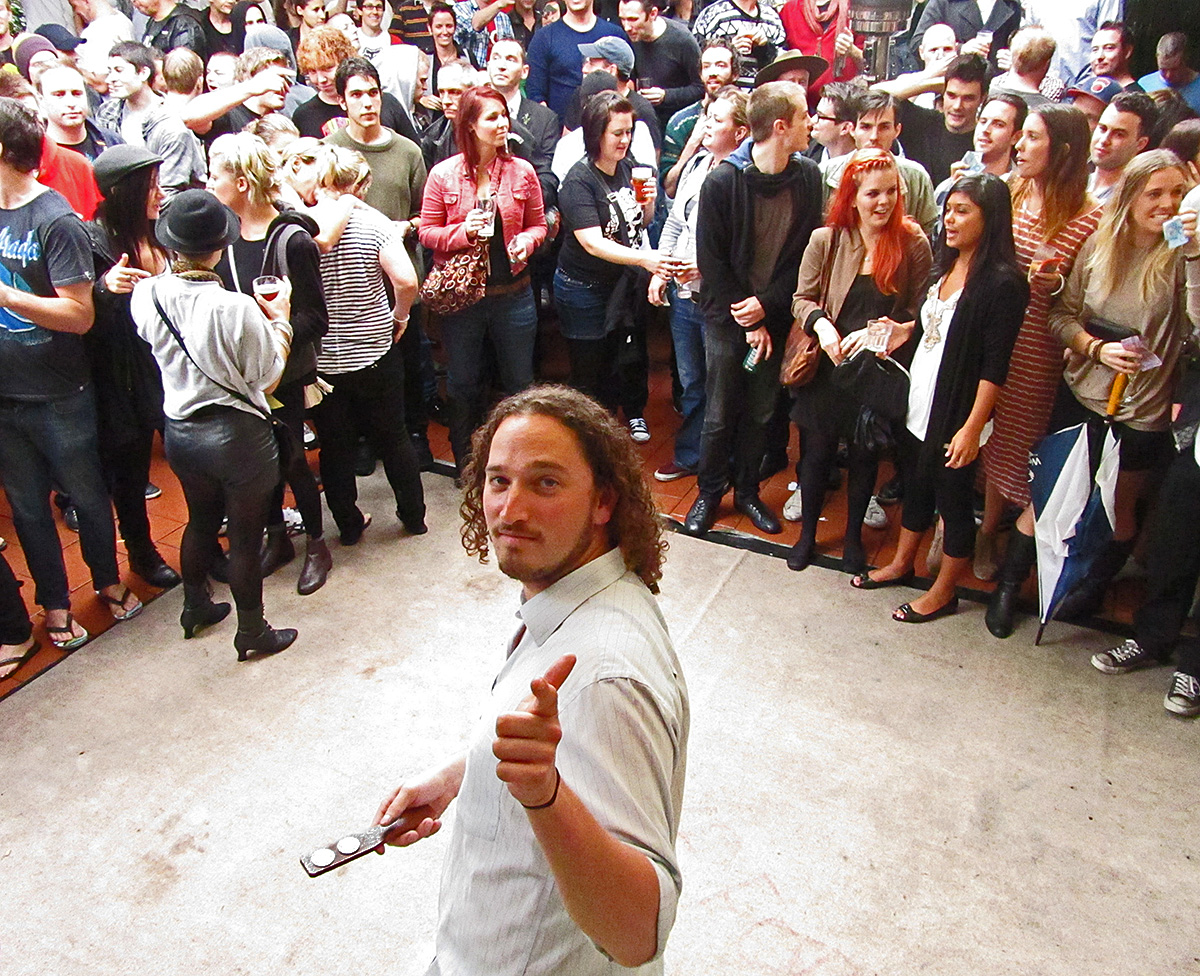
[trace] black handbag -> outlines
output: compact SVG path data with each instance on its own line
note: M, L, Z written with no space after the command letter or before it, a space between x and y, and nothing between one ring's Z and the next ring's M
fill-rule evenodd
M910 378L908 370L891 357L880 358L872 351L863 349L835 367L832 376L834 386L855 398L861 405L888 421L903 421L907 415Z
M231 396L250 407L270 424L277 448L278 460L281 473L284 478L295 458L305 456L303 447L288 425L268 411L265 411L250 399L240 392L224 385L207 374L198 364L188 349L181 334L168 316L157 295L152 289L151 296L158 313L177 342L197 370L208 380Z

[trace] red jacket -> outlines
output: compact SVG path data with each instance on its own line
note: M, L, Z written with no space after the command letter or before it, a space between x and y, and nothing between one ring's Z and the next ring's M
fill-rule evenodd
M470 243L464 225L467 213L475 206L476 185L468 175L464 155L460 153L436 165L430 170L425 184L419 232L420 243L434 251L434 264L441 264L452 254L466 249ZM502 224L504 241L507 247L520 234L528 244L527 254L532 254L545 238L547 231L541 190L534 168L524 160L509 156L497 158L490 169L491 189L497 203L497 211ZM511 272L518 274L525 265L514 265Z
M85 156L71 150L62 150L50 137L44 137L42 154L37 177L39 182L61 193L84 221L93 220L98 205L103 199L95 179L92 165Z
M846 57L843 69L835 79L833 70L836 60L837 17L831 17L820 35L816 34L807 23L803 9L804 0L789 0L779 11L785 30L787 47L808 55L816 55L825 59L830 66L820 77L810 79L809 89L810 100L818 94L823 86L832 81L847 81L857 76L859 67L851 58ZM854 44L861 49L866 41L862 35L854 34Z

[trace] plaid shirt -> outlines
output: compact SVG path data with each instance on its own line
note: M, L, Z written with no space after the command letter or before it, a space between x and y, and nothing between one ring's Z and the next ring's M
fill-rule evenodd
M493 31L484 30L476 31L472 24L472 17L482 9L478 0L462 0L453 4L457 25L454 40L459 49L477 69L485 69L493 41L501 39L511 39L515 37L509 15L503 12L497 13L492 22Z

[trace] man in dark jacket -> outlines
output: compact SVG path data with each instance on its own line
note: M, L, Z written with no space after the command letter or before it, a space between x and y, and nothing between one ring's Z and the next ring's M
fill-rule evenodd
M706 390L707 407L702 431L697 496L683 527L689 534L704 535L716 521L720 501L729 484L729 457L734 457L734 508L747 515L757 528L772 535L782 531L778 519L759 498L759 473L766 429L776 400L783 347L791 322L791 302L802 254L822 215L821 173L814 162L797 155L808 147L810 123L804 89L793 82L770 82L754 90L748 107L751 139L709 174L700 193L697 250L698 266L703 282L699 303L705 316Z
M175 3L170 0L135 0L134 7L149 18L141 42L165 54L177 47L185 47L195 52L202 60L206 60L208 55L205 31L197 13L183 3Z
M921 38L929 27L942 22L951 27L960 46L960 54L981 54L995 67L999 50L1009 48L1012 36L1020 26L1022 15L1022 4L1016 0L995 0L985 20L979 0L930 0L920 15L914 37ZM977 36L984 31L992 33L990 42Z

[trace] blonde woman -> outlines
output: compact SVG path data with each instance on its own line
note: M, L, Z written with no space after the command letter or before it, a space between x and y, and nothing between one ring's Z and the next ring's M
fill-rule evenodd
M313 218L279 203L279 183L275 154L261 138L246 132L221 136L211 146L208 189L241 219L240 238L227 247L215 270L228 289L253 295L255 278L265 274L289 279L293 297L290 321L294 334L291 356L272 398L280 403L272 412L290 428L297 443L303 443L306 386L316 381L317 346L329 327L320 268L320 253L314 238L319 231ZM306 529L306 554L297 589L302 596L322 587L333 562L324 540L320 492L303 452L297 452L286 474ZM287 533L282 511L284 483L280 480L268 515L266 540L260 564L264 578L294 558L295 552Z
M1102 552L1084 580L1058 607L1058 618L1078 618L1099 610L1107 586L1131 553L1136 533L1135 507L1147 488L1148 475L1171 455L1170 421L1178 370L1186 340L1200 320L1200 269L1192 255L1196 245L1172 251L1163 236L1163 224L1177 213L1190 181L1181 162L1173 153L1161 150L1140 154L1129 164L1094 235L1083 245L1060 299L1049 315L1048 328L1068 353L1048 429L1059 430L1105 415L1113 382L1120 373L1128 376L1128 386L1114 418L1121 445L1120 468L1116 489L1113 540ZM1005 573L989 607L987 623L995 637L1011 634L1015 597L1033 561L1021 566L1006 559ZM1094 334L1099 319L1133 330L1140 338L1145 350L1136 352ZM1032 550L1033 515L1028 507L1016 524L1012 546ZM1158 356L1162 365L1141 370L1144 355ZM1195 213L1184 215L1194 240Z
M397 224L367 205L354 205L336 242L320 261L329 320L329 332L321 344L317 367L319 376L333 388L311 412L321 441L320 468L325 497L345 545L356 545L371 518L358 509L354 465L358 419L363 420L376 455L381 459L395 497L397 516L410 534L425 533L425 508L417 458L405 426L403 353L397 342L405 332L417 290L417 277ZM303 145L291 155L288 171L294 187L305 199L363 197L372 177L364 156L354 150L322 145L310 155ZM388 282L395 297L394 308L388 297Z

